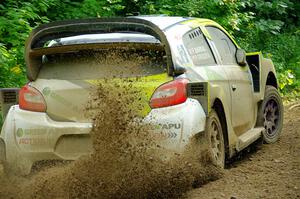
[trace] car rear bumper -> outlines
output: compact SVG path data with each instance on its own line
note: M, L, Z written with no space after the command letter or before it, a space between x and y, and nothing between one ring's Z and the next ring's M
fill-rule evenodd
M53 121L46 113L33 112L22 110L17 105L11 107L3 126L1 134L0 147L1 156L6 157L6 161L16 166L18 171L24 174L29 173L33 164L43 160L75 160L85 154L91 153L93 149L90 134L92 123L66 122ZM154 109L145 117L144 122L149 123L157 127L151 131L156 135L155 137L162 146L169 151L181 152L188 143L190 137L200 132L204 131L206 115L198 101L189 98L185 103L170 107Z
M33 163L43 160L74 160L85 154L92 152L92 143L89 135L92 125L91 123L65 122L60 122L54 121L45 113L34 112L22 110L16 105L10 108L2 128L1 137L5 144L5 148L6 162L16 168L11 168L14 170L18 170L18 172L29 173Z
M158 127L153 130L153 134L158 136L157 141L165 148L175 152L182 152L187 144L189 143L191 137L198 133L203 132L205 128L206 115L202 107L198 101L193 99L188 99L186 102L178 105L164 108L152 109L150 113L145 117L144 122L149 123Z

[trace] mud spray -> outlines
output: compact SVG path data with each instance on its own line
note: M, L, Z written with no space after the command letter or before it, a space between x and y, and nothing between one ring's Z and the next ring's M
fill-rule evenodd
M93 153L69 164L61 166L57 166L43 170L26 177L9 176L2 174L0 188L0 197L3 198L178 198L194 186L198 186L221 176L221 172L210 163L205 145L199 145L196 138L193 143L186 150L184 154L172 156L169 160L163 160L160 154L164 153L164 148L157 143L150 131L151 126L147 125L142 125L137 119L139 110L142 106L139 96L139 91L134 89L130 82L112 82L99 84L97 91L93 96L87 108L88 112L93 119L94 125L91 134L94 149Z

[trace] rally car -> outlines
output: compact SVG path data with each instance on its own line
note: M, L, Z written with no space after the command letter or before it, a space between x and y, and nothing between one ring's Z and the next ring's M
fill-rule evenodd
M91 119L86 117L83 112L91 91L101 79L128 78L140 77L132 82L142 89L141 97L145 105L142 111L143 122L159 126L152 133L163 133L162 142L166 150L181 153L195 136L208 140L211 158L217 166L224 167L226 161L261 137L267 143L272 143L278 140L282 128L283 114L283 105L279 95L275 69L271 60L263 57L260 52L246 53L219 24L209 19L159 16L140 16L124 18L104 18L60 21L41 25L32 31L26 43L25 54L28 82L19 92L19 104L11 106L5 120L1 133L0 145L1 159L9 169L22 174L28 174L34 165L45 160L75 160L83 155L91 153L93 149L90 134L93 124ZM144 58L142 62L138 60L129 72L125 66L128 61L135 62L135 53ZM112 60L111 52L117 52L122 55L118 61Z

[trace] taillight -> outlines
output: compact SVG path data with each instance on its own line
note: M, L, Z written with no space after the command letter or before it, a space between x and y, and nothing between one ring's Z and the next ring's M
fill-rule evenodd
M182 79L177 79L173 81L164 84L157 88L155 92L153 94L150 101L150 107L153 108L157 108L170 106L179 104L184 103L187 99L187 85L188 81L189 80L185 79L180 78Z
M44 99L41 93L36 89L27 84L24 86L23 86L19 92L19 107L22 109L32 111L41 112L45 112L46 110L46 104Z

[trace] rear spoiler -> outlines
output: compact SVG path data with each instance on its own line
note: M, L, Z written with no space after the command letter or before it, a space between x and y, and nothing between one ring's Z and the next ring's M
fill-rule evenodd
M27 76L29 80L35 80L36 78L42 63L42 58L43 54L57 53L54 48L44 48L46 43L51 40L67 37L85 34L110 33L119 32L135 32L148 34L154 37L160 41L166 53L167 61L167 70L169 75L173 75L174 71L174 67L172 61L170 46L164 33L158 26L151 22L143 19L135 18L98 18L94 19L87 19L69 20L61 21L40 25L32 31L26 42L25 51L25 59L27 67ZM62 48L66 52L72 50L98 48L102 46L92 44L78 44L74 45L67 45L59 49L60 53Z

